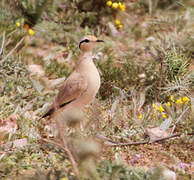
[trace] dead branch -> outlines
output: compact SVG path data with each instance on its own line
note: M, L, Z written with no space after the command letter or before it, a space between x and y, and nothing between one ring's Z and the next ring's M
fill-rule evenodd
M25 35L16 45L1 61L0 62L1 65L10 55L14 53L15 50L21 45L25 38Z
M176 137L178 137L182 135L182 133L177 133L179 134L174 134L169 136L156 139L154 141L150 142L148 139L148 141L132 142L128 143L114 142L112 139L110 142L107 138L107 140L109 141L107 141L104 143L108 146L128 146L135 145L146 144L150 144L156 142L162 141ZM194 132L186 134L187 136L192 135L194 135ZM101 139L105 139L104 137L102 138L99 136L95 136Z
M113 139L108 138L105 136L98 134L95 136L99 139L103 139L101 140L107 141L112 143L116 143L118 142L111 140Z
M182 113L178 118L175 123L171 131L171 134L173 134L176 127L176 126L183 116L187 111L190 107L188 106Z

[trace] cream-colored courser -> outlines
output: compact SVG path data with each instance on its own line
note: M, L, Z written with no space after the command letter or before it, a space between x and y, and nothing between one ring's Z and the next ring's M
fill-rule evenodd
M52 116L59 110L63 110L68 108L72 109L76 108L77 109L82 109L84 106L89 104L93 99L97 93L100 87L100 76L98 71L93 61L92 56L92 51L97 42L103 42L102 40L98 40L96 37L92 36L87 36L83 37L79 44L79 48L80 48L82 52L79 58L77 67L75 69L73 73L65 80L64 84L60 87L58 95L46 114L41 117L43 118L49 116L53 117Z

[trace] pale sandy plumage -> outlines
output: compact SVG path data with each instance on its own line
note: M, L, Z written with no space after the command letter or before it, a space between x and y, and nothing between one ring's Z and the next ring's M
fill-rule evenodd
M79 58L77 67L76 68L74 72L65 80L64 84L60 87L58 95L46 114L42 117L53 116L57 110L63 110L69 108L76 108L81 109L86 105L90 103L97 93L100 87L100 76L98 71L92 59L92 50L97 42L103 42L102 40L98 40L96 37L92 36L84 36L80 42L79 47L81 49L82 53Z

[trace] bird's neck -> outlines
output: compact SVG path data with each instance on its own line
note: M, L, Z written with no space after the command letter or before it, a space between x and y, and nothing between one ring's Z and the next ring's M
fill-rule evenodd
M88 71L95 71L96 68L92 58L92 53L91 51L89 52L83 52L80 56L78 61L78 65L77 66L76 71L81 72L82 72L82 74L88 73Z
M87 52L82 52L82 54L81 54L79 59L79 63L87 61L93 61L91 60L92 58L92 51L85 51Z

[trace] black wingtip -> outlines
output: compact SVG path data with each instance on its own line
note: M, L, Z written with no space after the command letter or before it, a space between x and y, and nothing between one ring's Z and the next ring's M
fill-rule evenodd
M51 108L48 112L41 117L42 118L44 118L51 115L52 113L53 115L54 109L55 108Z
M48 109L50 110L40 118L40 119L44 118L53 114L55 110L55 108L50 108L52 109ZM67 102L60 105L59 108L61 108L65 106L75 100L75 99L72 100Z

